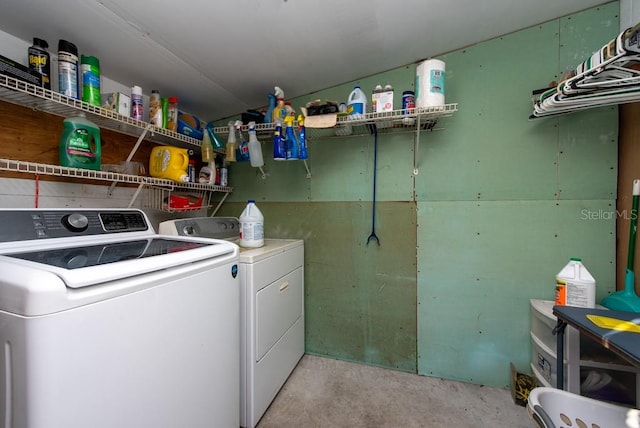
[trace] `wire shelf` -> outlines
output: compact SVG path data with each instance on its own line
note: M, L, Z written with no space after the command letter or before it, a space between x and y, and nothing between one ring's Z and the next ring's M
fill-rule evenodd
M221 192L229 193L233 190L231 187L197 183L176 183L171 180L144 176L131 175L119 173L68 167L0 158L0 170L5 171L24 173L29 173L35 175L47 175L61 177L86 179L121 183L140 184L147 186L162 186L170 188L178 188L186 190L193 190Z
M89 119L101 128L136 137L140 135L145 129L149 129L147 140L160 144L200 150L201 141L185 135L119 114L112 110L101 108L80 100L68 97L57 92L50 90L4 75L0 74L0 100L63 117L70 117L76 115L80 112L84 112ZM224 153L224 150L215 150L219 153Z
M353 116L346 116L338 115L335 126L324 128L314 128L306 127L307 136L310 140L329 137L341 137L363 135L369 135L376 129L380 132L390 133L403 132L413 132L419 129L424 130L433 129L438 119L451 116L458 110L458 103L453 103L440 106L399 110L380 113L369 113ZM276 127L275 123L256 124L256 134L264 136L272 134ZM230 129L226 126L213 128L216 135L228 135ZM244 132L248 132L248 125L243 125L240 129ZM293 121L293 127L298 128L298 121Z
M207 210L212 207L210 203L211 201L211 192L194 190L189 192L183 189L177 190L172 187L152 187L148 189L148 196L146 206L149 208L161 211L173 213L177 213Z

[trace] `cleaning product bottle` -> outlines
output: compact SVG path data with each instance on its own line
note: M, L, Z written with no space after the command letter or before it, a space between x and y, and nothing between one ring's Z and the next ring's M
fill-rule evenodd
M47 50L48 44L45 40L34 37L32 46L28 48L28 58L29 68L36 70L40 73L42 81L42 86L46 89L51 89L50 75L51 77L50 68L50 56Z
M136 120L143 120L143 100L142 89L140 86L134 85L131 89L131 117Z
M82 100L94 106L100 106L100 67L98 58L91 56L81 55L82 92Z
M214 184L216 180L216 170L214 166L213 161L207 165L202 167L199 172L198 182L202 184Z
M162 115L162 124L161 128L168 129L168 125L169 105L169 100L168 98L162 97L160 101L161 101Z
M59 40L58 47L58 60L59 92L68 97L78 99L79 97L78 78L78 54L77 47L72 43L65 40Z
M85 113L80 112L78 116L66 118L63 122L63 132L59 147L60 162L61 166L98 170L100 169L101 159L100 131L97 125L86 119Z
M255 122L251 121L248 125L249 129L248 128L249 138L248 146L250 161L252 167L263 167L264 163L261 145L257 137L255 127Z
M221 149L225 147L224 143L220 138L214 131L214 122L210 122L206 124L205 128L205 132L208 133L210 141L215 149Z
M580 258L571 258L569 262L556 276L556 285L555 289L556 293L555 304L590 308L595 308L596 283L594 279L582 263Z
M149 122L153 124L157 127L163 128L163 123L162 104L160 95L159 91L154 89L151 92L149 99Z
M176 132L177 130L177 125L179 110L178 101L178 97L169 97L168 100L167 126L168 130Z
M277 100L275 95L272 93L268 93L270 94L267 94L269 102L268 107L265 113L264 117L264 121L268 123L268 122L272 122L273 118L273 114L276 104Z
M304 118L302 115L298 115L298 123L299 145L299 159L304 160L308 158L307 150L306 137L306 128L304 125Z
M228 125L229 130L228 133L228 139L226 145L226 162L236 162L236 151L237 145L234 126L234 122L229 120Z
M205 130L201 144L201 156L202 162L209 163L214 161L215 155L212 143L208 132Z
M378 84L379 85L376 85L372 93L372 106L371 110L373 114L378 112L377 108L377 104L379 96L378 94L382 93L383 91L382 85Z
M226 162L226 159L222 159L221 166L220 165L219 182L220 186L228 186L228 170Z
M361 119L366 112L366 107L367 103L366 96L362 90L360 86L355 86L353 90L350 94L348 98L347 107L347 112L351 117L353 119Z
M262 247L264 244L264 216L256 205L254 200L249 200L245 208L239 217L240 229L240 239L239 244L241 247L254 248Z
M285 147L286 151L286 160L299 160L299 147L298 142L293 128L294 116L285 116L284 120L286 124L286 133L285 131L286 139L286 143Z
M284 109L286 113L287 116L291 116L295 117L296 113L291 104L291 102L286 101L284 105Z
M283 90L279 86L274 87L276 101L276 105L273 111L272 122L276 122L276 119L280 118L284 119L286 115L285 103Z
M170 146L157 146L152 149L149 164L149 172L152 177L169 179L181 183L185 183L189 182L188 166L189 164L189 153L187 149Z
M236 151L236 160L240 162L241 161L249 161L249 150L247 141L244 138L242 132L242 121L238 120L235 123L235 127L237 131L239 143L238 144L238 148Z
M282 129L283 123L282 119L278 118L275 122L275 129L273 139L273 156L274 160L286 160L286 156L285 139L282 134Z

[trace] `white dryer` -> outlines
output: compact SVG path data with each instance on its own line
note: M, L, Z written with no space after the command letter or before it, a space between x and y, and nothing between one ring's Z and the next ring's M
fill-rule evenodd
M239 398L239 310L238 247L226 241L209 239L157 235L141 210L7 210L0 212L0 376L0 426L19 428L114 428L237 427Z
M265 246L258 248L240 248L239 261L241 324L240 350L241 354L240 382L240 426L247 428L254 428L304 353L304 245L302 240L276 239L265 239ZM167 221L160 224L159 233L185 236L208 237L239 242L238 219L233 217L201 217Z

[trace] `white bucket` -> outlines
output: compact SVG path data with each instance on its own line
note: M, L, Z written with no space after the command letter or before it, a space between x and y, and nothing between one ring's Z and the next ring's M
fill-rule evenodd
M595 280L582 263L580 258L571 258L569 263L556 275L556 285L555 289L556 293L555 304L560 305L595 308L596 286Z
M416 69L415 96L415 107L418 108L441 106L445 104L445 62L435 59L429 59L418 64Z
M249 200L245 208L239 218L240 228L240 239L239 244L241 247L254 248L262 247L264 244L264 216L255 204L255 200Z

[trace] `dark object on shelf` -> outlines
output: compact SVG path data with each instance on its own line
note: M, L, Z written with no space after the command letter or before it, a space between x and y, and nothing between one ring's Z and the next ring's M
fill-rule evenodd
M320 100L316 100L311 102L307 103L306 107L307 111L307 116L321 115L326 114L339 113L338 103L331 101L325 101L323 104Z
M0 73L13 78L38 86L42 86L42 77L40 73L34 70L24 66L4 56L0 55Z
M260 123L264 123L264 116L260 111L254 110L247 110L247 111L241 114L241 119L243 123L243 124L247 124L252 121L256 123L256 124Z

